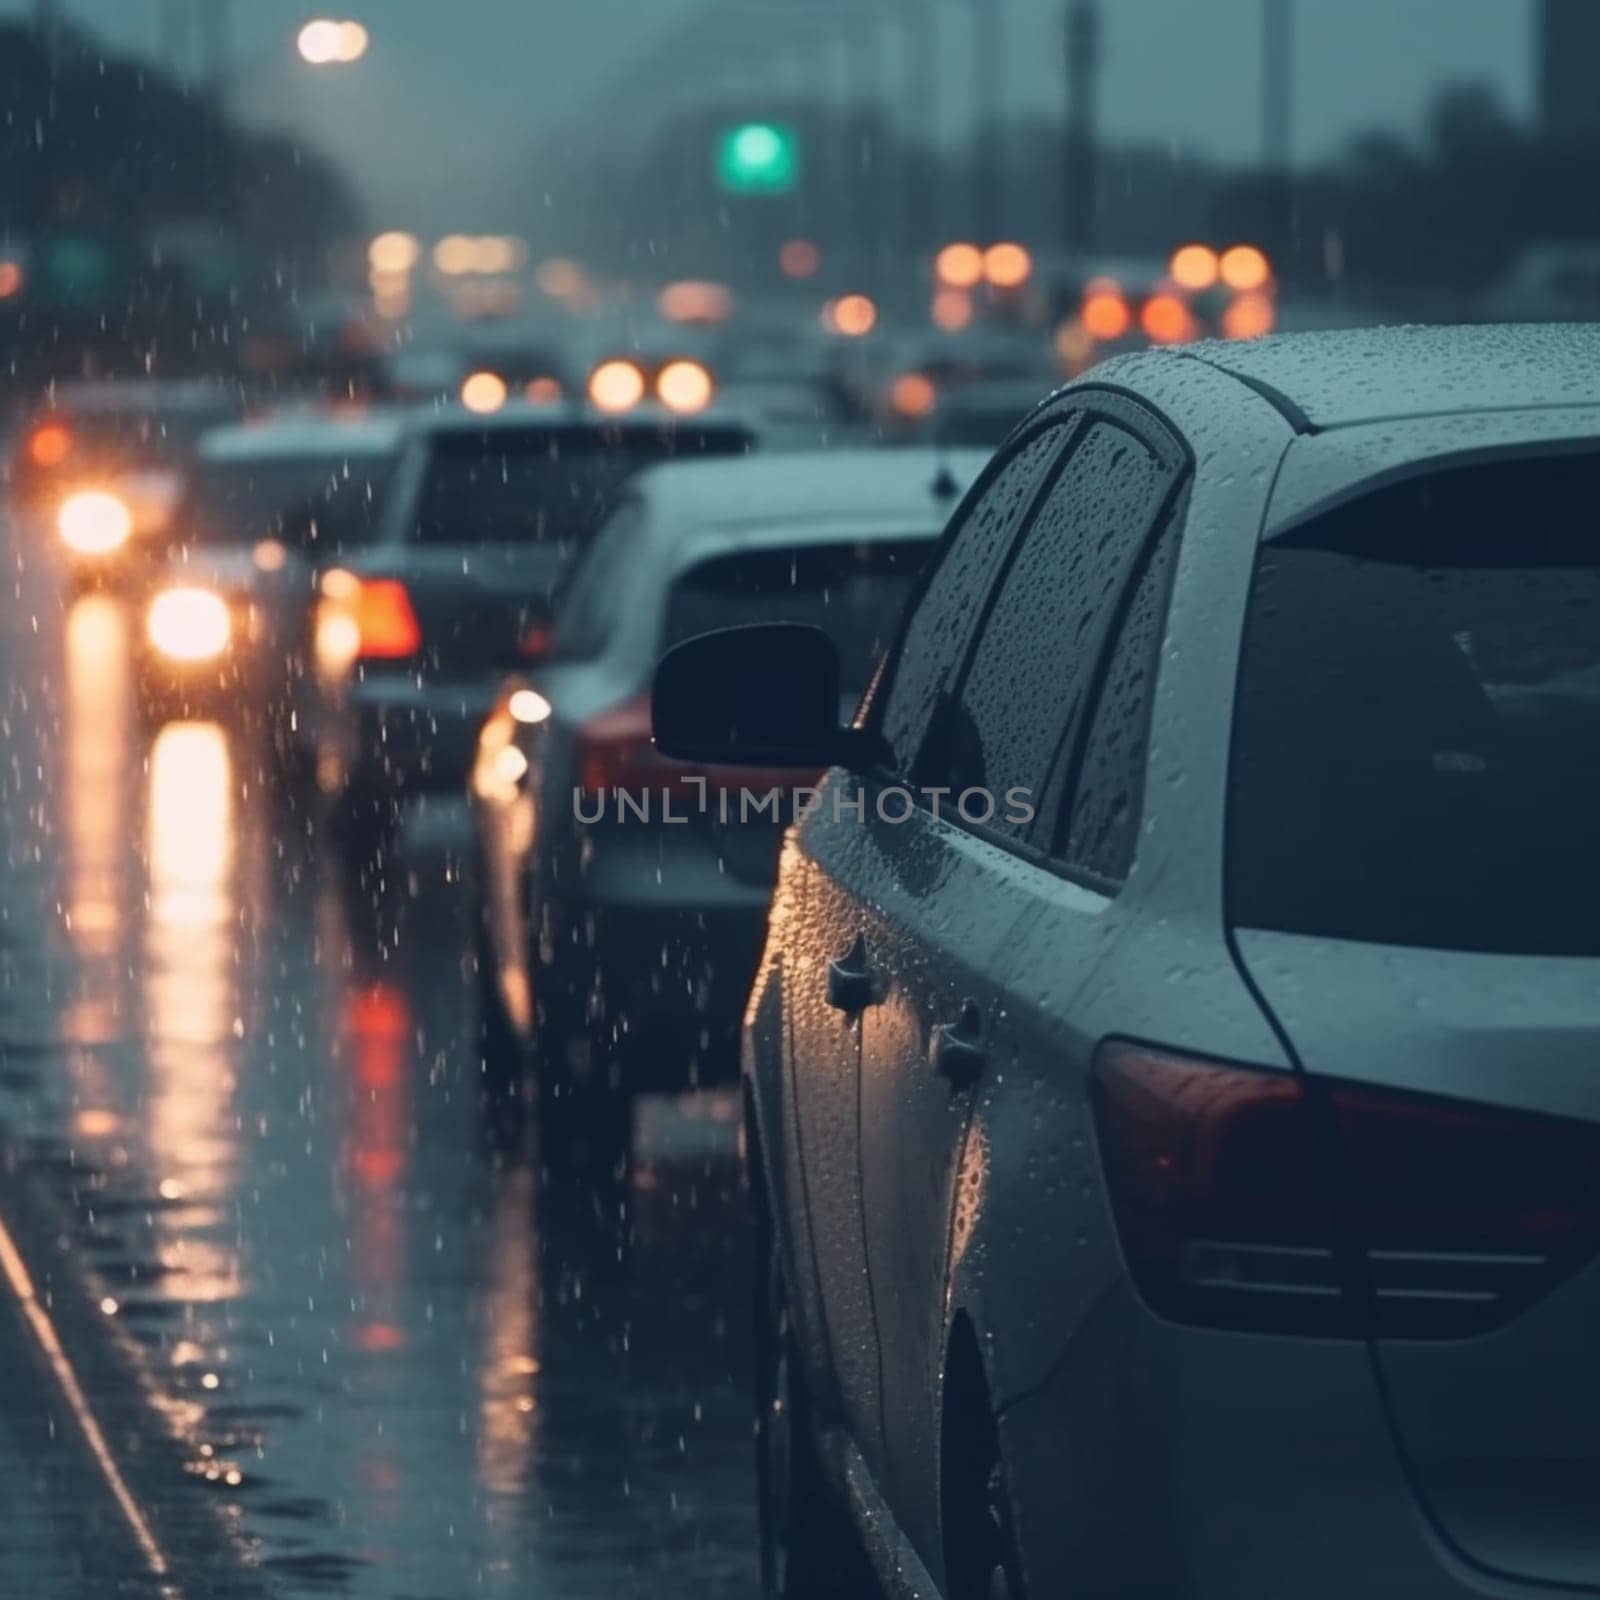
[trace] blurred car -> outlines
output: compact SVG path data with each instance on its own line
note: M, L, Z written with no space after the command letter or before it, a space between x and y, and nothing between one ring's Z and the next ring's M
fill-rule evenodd
M172 520L167 557L153 568L144 591L138 674L141 702L151 716L218 716L242 723L261 722L289 752L288 726L292 718L316 715L317 697L304 690L310 662L318 572L372 542L404 434L401 413L326 414L314 411L216 429L202 436Z
M1600 316L1600 243L1549 241L1531 244L1519 251L1500 281L1485 293L1480 312L1491 320L1520 321L1587 321Z
M209 429L243 416L242 391L224 384L198 381L109 380L60 385L47 406L32 417L19 435L10 465L12 502L45 521L63 562L75 577L89 579L123 572L159 549L181 487L182 471L200 437Z
M863 421L832 384L822 378L736 378L722 382L717 392L718 409L748 419L759 431L765 450L810 450L866 442Z
M785 815L795 801L791 776L757 808L750 783L730 788L716 770L664 763L651 748L650 675L662 650L702 630L765 616L802 619L825 628L844 659L834 709L857 701L944 517L981 459L919 452L792 454L658 468L637 480L575 575L544 671L506 684L479 737L471 784L480 872L480 996L491 1063L503 1081L530 1059L539 1078L548 1157L557 1162L586 1153L603 1170L623 1148L633 1092L732 1076L740 1011L760 949Z
M568 566L611 511L630 476L646 465L669 458L738 455L752 448L756 437L742 422L715 414L680 420L650 405L612 419L578 406L545 407L514 402L485 417L458 408L413 417L374 542L352 560L322 573L316 635L318 711L302 721L324 788L337 795L341 825L361 850L386 844L401 797L426 790L460 790L468 774L478 730L505 672L543 657L549 646L554 598Z
M1600 851L1600 575L1590 513L1600 486L1600 328L1401 329L1301 336L1124 357L1053 399L1012 436L957 512L858 723L829 718L830 642L767 626L689 642L659 669L654 724L665 754L803 772L837 764L785 848L765 956L746 1013L747 1141L765 1241L756 1405L766 1592L793 1597L845 1593L863 1545L885 1590L962 1599L1067 1594L1227 1597L1520 1594L1600 1585L1600 1406L1591 1335L1600 1318Z
M993 449L1001 444L1055 384L1037 379L999 379L956 387L939 395L928 424L933 438L942 446Z
M938 410L966 391L1003 384L1032 387L1032 396L1013 421L1059 383L1059 374L1048 340L1036 333L1017 328L983 325L956 332L925 330L895 339L887 351L879 387L874 398L874 412L889 438L928 438Z
M1098 361L1140 349L1190 343L1210 337L1250 341L1275 331L1280 321L1277 284L1270 259L1256 247L1243 243L1220 251L1202 244L1181 245L1166 261L1143 257L1043 261L1039 267L1040 286L1061 371L1076 378Z

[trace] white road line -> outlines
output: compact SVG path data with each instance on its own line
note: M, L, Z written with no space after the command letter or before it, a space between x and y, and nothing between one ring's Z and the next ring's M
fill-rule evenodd
M152 1574L161 1581L162 1600L183 1600L179 1590L171 1581L171 1568L143 1513L135 1501L116 1462L49 1315L37 1295L26 1264L3 1221L0 1221L0 1269L22 1308L31 1331Z

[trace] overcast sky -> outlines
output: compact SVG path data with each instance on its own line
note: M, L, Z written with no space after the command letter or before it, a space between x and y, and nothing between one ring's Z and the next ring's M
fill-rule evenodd
M310 140L337 150L380 222L421 227L492 226L495 188L543 137L560 137L577 116L625 138L637 101L611 102L599 94L611 74L650 53L707 5L709 0L341 0L329 10L365 22L374 41L368 58L354 68L313 70L299 65L292 50L296 30L318 8L301 0L240 0L233 5L236 101L256 117L299 125ZM1297 156L1321 156L1357 130L1377 125L1413 132L1429 95L1442 82L1467 79L1489 82L1516 113L1530 111L1533 0L1297 0L1296 81ZM1259 0L1102 0L1104 31L1101 115L1108 136L1168 140L1239 160L1255 156L1259 140ZM1061 0L1006 0L1008 95L1019 106L1050 108L1062 99ZM56 0L62 10L120 48L157 54L162 0ZM971 0L921 0L938 11L944 28L945 135L959 138L966 112L964 64ZM0 0L0 14L26 12L33 0Z

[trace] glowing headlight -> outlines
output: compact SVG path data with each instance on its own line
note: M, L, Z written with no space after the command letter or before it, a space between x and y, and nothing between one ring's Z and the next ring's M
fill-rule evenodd
M109 554L126 543L132 533L133 521L129 508L119 497L106 491L88 490L73 493L60 506L57 513L57 527L61 538L69 548L82 554L97 555Z
M147 634L150 642L157 651L175 661L200 662L221 655L229 643L232 625L227 605L217 594L196 586L166 589L152 600L147 617Z

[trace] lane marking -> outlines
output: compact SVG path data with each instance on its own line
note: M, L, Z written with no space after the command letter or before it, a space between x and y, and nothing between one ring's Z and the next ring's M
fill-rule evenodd
M47 1311L37 1296L28 1268L4 1221L0 1219L0 1268L24 1313L30 1329L153 1576L160 1580L162 1600L183 1600L179 1589L171 1582L171 1567L144 1515L134 1499L117 1464Z

